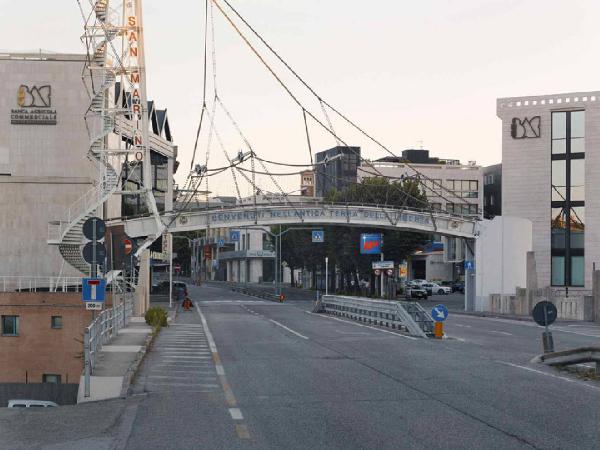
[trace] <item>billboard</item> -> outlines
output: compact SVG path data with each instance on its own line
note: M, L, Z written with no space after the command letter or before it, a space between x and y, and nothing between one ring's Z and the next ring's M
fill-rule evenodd
M381 254L383 245L383 238L382 234L361 234L360 243L360 254Z

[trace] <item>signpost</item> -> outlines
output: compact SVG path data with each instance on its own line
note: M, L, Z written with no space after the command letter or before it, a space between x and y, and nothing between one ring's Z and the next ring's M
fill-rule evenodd
M240 240L240 231L236 231L230 231L230 241L233 242L239 242Z
M534 320L538 325L546 327L543 333L543 347L544 353L554 352L554 346L552 334L549 330L548 326L555 322L557 315L557 310L555 305L548 301L542 301L537 303L533 309L532 314Z
M394 261L373 261L372 264L372 269L393 269L394 267Z
M448 310L443 304L438 304L432 308L431 312L431 316L434 321L434 334L435 338L440 339L444 336L443 330L443 323L447 318L449 314Z
M381 254L383 246L383 238L382 234L361 234L360 245L360 254Z
M312 233L312 242L315 243L323 243L324 241L324 231L322 230L313 230Z

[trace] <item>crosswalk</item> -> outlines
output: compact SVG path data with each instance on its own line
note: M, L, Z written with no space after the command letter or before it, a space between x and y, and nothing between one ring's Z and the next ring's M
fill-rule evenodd
M152 351L152 363L145 374L145 392L167 392L184 388L186 392L212 392L220 390L220 386L209 346L203 328L201 324L175 324L163 329L154 343Z

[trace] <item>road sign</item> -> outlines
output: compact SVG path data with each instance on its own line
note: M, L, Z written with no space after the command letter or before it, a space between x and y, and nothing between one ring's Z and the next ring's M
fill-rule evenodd
M85 302L105 302L105 296L106 280L98 278L82 278L82 300Z
M375 269L393 269L394 267L394 261L375 261L373 262L372 263L372 268Z
M94 256L93 258L94 246L94 242L88 242L84 247L82 252L84 260L90 264L93 264ZM106 257L106 249L103 243L97 242L96 245L96 264L102 265Z
M323 243L324 241L324 231L320 230L316 230L312 231L312 242L315 243Z
M378 269L374 270L374 272L375 276L379 276L381 274L381 270Z
M100 240L104 239L106 228L105 222L101 219L97 217L91 217L84 222L83 229L83 233L86 238L90 240L94 239L94 233L96 239Z
M132 240L128 239L125 239L123 242L123 246L125 255L130 255L133 250L134 245Z
M240 231L230 231L230 241L233 242L239 242L240 240Z
M102 310L103 308L103 302L85 302L86 310Z
M535 322L541 326L545 326L550 325L556 320L557 316L557 309L555 305L548 301L541 301L536 304L532 312L532 315Z
M467 270L473 271L475 267L475 265L473 261L464 261L464 269Z
M440 304L432 308L431 315L434 321L438 322L442 322L446 320L449 314L448 310L444 305Z
M394 272L393 269L387 269L386 272L387 276L393 276Z
M383 245L383 239L382 234L361 234L360 247L360 254L381 254Z
M225 245L225 240L221 238L217 242L217 246L220 247L224 247Z

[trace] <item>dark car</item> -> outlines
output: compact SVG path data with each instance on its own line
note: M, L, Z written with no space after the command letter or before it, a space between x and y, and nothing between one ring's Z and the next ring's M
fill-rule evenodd
M464 283L465 282L459 281L455 282L451 285L453 293L454 292L459 292L464 293L465 288Z
M162 281L152 286L152 293L156 294L169 295L169 281ZM176 300L179 296L178 295L179 291L183 293L187 292L187 287L186 283L178 281L173 281L173 296Z
M428 294L426 290L422 288L414 286L415 285L407 285L406 292L406 299L422 299L426 300L428 298Z

